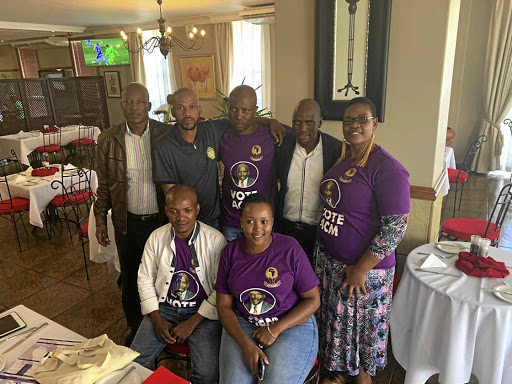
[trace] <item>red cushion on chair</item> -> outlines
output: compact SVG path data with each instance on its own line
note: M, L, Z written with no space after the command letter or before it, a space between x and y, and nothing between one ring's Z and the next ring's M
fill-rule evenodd
M91 139L77 139L72 141L71 140L71 145L77 146L80 145L89 145L93 144L93 140Z
M180 344L167 344L166 349L169 352L173 354L182 355L189 355L190 351L188 343L184 342L186 343Z
M28 210L30 205L30 201L29 199L21 198L14 198L11 200L4 200L0 203L0 213L9 213L11 210L11 201L12 201L12 206L13 206L12 210L15 212L26 210Z
M460 184L467 181L469 176L468 172L463 171L461 170L448 168L448 173L449 181L452 182L456 182Z
M83 191L70 195L70 197L74 204L79 204L89 199L90 193L87 191ZM50 203L57 206L66 206L70 205L70 202L67 196L63 194L55 196Z
M500 228L496 224L492 223L489 227L489 233L484 236L488 221L474 218L453 218L445 221L442 225L442 231L452 237L455 237L461 240L467 241L471 241L471 235L478 235L493 240L499 238L500 234Z
M81 227L81 231L84 237L88 237L88 223L89 225L88 221L84 223L83 223Z
M47 146L37 147L36 150L38 152L56 152L61 150L61 147L58 145L51 145Z

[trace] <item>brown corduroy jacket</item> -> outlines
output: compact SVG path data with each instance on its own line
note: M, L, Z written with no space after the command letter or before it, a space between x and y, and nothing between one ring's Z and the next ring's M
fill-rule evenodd
M106 225L108 209L112 209L112 219L114 227L124 235L127 230L127 187L126 172L127 166L125 142L124 138L126 126L126 121L108 129L101 133L98 139L98 144L96 148L96 170L98 178L97 200L94 205L94 213L96 220L96 225ZM155 120L149 119L150 138L152 157L156 142L160 136L168 130L170 126ZM161 224L167 221L165 219L163 192L161 186L156 186Z

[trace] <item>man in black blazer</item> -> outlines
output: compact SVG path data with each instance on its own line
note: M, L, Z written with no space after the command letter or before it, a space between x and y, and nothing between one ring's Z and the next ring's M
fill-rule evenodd
M321 218L323 204L319 194L319 186L324 174L331 168L339 157L341 152L341 141L329 135L319 131L322 121L320 107L314 99L302 99L295 107L292 121L293 133L286 136L282 146L277 149L276 160L277 172L280 183L276 216L278 223L278 230L282 233L294 237L301 245L313 264L313 250L316 239L317 226Z

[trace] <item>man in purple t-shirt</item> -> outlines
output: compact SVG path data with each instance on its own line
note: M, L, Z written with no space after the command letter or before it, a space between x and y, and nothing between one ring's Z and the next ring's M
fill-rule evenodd
M196 220L200 209L194 189L186 185L178 184L166 192L166 212L170 223L154 231L147 240L138 275L138 284L142 313L145 315L130 348L140 353L135 361L149 368L156 357L167 344L188 342L191 351L192 363L191 378L193 383L216 383L218 379L218 358L220 342L221 328L216 309L216 295L214 289L220 255L226 243L225 239L219 231L203 223Z
M276 191L276 179L274 165L274 144L267 125L261 124L256 121L257 97L253 88L246 85L240 85L233 89L229 96L229 116L231 127L223 136L220 146L220 156L225 168L222 186L222 200L221 205L222 221L221 230L228 241L234 240L238 235L240 225L239 214L240 204L247 195L255 193L261 193L273 198Z

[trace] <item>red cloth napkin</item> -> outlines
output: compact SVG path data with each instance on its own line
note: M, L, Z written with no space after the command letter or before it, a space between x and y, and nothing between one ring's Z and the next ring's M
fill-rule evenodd
M160 384L164 383L169 384L190 384L190 382L174 374L161 365L160 367L143 382L143 384Z
M58 167L50 167L49 170L47 170L43 168L33 169L31 172L31 176L43 177L48 176L54 175L59 170Z
M474 255L468 252L459 252L459 258L454 265L469 276L480 277L504 278L510 274L505 265L505 263L497 261L490 257L483 257Z
M49 133L58 132L59 128L56 126L50 126L49 128L45 129L41 129L40 132L43 133Z

